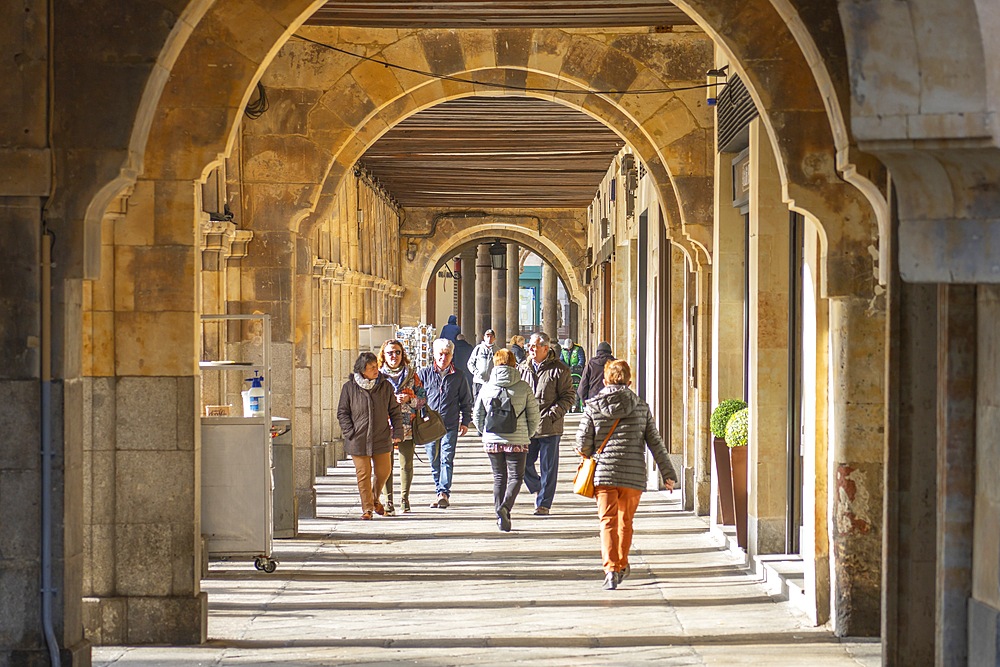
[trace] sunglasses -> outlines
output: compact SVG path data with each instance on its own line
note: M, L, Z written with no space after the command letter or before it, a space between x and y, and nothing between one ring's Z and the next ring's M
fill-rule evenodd
M403 353L402 352L401 350L386 350L384 354L387 356L399 356Z

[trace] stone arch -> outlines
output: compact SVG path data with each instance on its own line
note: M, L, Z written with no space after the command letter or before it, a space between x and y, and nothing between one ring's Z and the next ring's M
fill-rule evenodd
M877 183L879 166L852 147L851 136L843 116L843 71L829 54L820 51L810 31L822 20L829 21L829 12L813 18L792 5L798 0L751 0L735 8L715 0L677 0L677 4L703 28L724 52L752 95L777 156L784 198L790 207L817 221L825 257L819 282L826 297L871 294L871 277L885 269L873 265L872 253L887 253L888 207ZM828 30L831 39L840 40L838 32ZM773 39L759 40L759 34L775 35ZM885 227L880 242L879 226Z
M498 31L476 51L467 53L457 39L433 51L439 61L414 64L442 76L474 78L478 81L518 82L527 86L550 89L547 93L520 93L568 105L605 123L633 145L659 188L662 200L678 199L678 225L670 234L677 242L690 244L708 260L711 247L711 218L712 168L705 147L711 140L711 118L705 109L702 92L665 93L656 102L642 103L624 96L586 94L587 89L640 89L701 83L701 69L710 62L710 46L702 36L692 35L705 43L704 62L686 63L673 75L660 77L642 70L635 56L649 45L626 44L604 47L588 36L556 30ZM321 80L326 92L310 113L310 144L328 146L333 157L319 199L332 194L353 165L384 132L408 116L444 101L474 95L497 95L497 89L455 81L400 76L382 65L360 60L337 77ZM312 43L292 41L268 73L272 81L295 75L301 61L343 61ZM419 45L416 34L397 40L371 47L389 61L402 59ZM516 34L521 52L504 57L497 45L501 35ZM429 31L433 38L444 40L450 31ZM336 111L346 98L352 100L350 109ZM539 48L550 54L547 60L538 55ZM469 62L484 62L480 67L468 67Z
M466 246L495 239L508 240L532 251L552 266L567 288L570 299L582 307L587 304L582 277L577 267L581 266L578 258L583 248L578 248L575 256L549 238L525 226L507 222L495 222L463 228L443 236L441 243L432 243L421 249L414 263L423 262L425 268L415 283L407 284L408 289L418 288L420 292L416 295L420 302L419 309L422 321L426 321L427 313L426 289L431 279L442 264Z

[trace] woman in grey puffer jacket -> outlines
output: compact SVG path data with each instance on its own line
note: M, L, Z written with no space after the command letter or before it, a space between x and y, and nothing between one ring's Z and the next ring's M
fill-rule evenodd
M632 383L629 364L621 359L607 362L604 370L605 388L595 397L587 401L576 438L576 451L584 457L592 456L607 437L607 443L599 454L594 479L598 512L600 518L603 565L605 573L604 589L614 590L629 573L628 555L631 547L633 518L646 483L646 467L644 453L648 447L655 460L667 489L672 490L677 477L646 402L627 387Z
M514 353L505 348L494 353L493 366L489 380L483 384L473 408L473 421L482 438L484 449L489 455L494 478L494 500L498 528L507 533L511 528L510 513L523 480L530 439L537 429L540 421L539 405L530 386L520 378ZM500 433L492 431L486 424L493 425L498 415L489 418L493 399L502 397L509 398L510 410L517 419L513 431Z

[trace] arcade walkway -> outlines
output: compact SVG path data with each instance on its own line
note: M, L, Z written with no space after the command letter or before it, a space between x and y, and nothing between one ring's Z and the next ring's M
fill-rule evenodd
M878 642L841 642L824 630L812 628L785 602L774 602L707 530L705 521L679 509L679 494L645 493L637 518L631 577L616 591L603 591L596 518L591 501L571 495L568 487L575 466L570 435L563 442L561 484L551 516L533 517L531 497L523 490L513 515L514 531L500 534L492 517L491 480L488 461L473 437L461 439L450 509L431 509L429 475L418 461L412 513L362 523L352 467L344 464L318 483L320 518L301 522L299 539L275 541L275 556L281 563L272 576L255 571L249 562L213 562L203 588L209 594L209 644L190 648L96 647L94 665L379 665L401 663L428 665L503 665L530 661L532 665L581 665L586 664L872 666L881 663ZM569 420L567 434L575 433L576 419Z

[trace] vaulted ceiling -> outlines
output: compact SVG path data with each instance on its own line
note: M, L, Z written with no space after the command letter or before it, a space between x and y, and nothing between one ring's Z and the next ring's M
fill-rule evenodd
M583 208L590 204L600 182L624 142L617 134L589 116L553 102L521 97L480 97L451 101L420 112L391 129L368 150L361 162L404 207ZM663 0L424 0L410 3L397 0L328 0L305 25L403 29L442 28L566 28L670 30L673 25L693 25L693 21L672 4Z
M475 97L445 102L411 116L386 133L363 155L362 163L404 207L447 207L584 208L589 205L600 182L624 141L603 124L576 110L545 100L516 97Z

